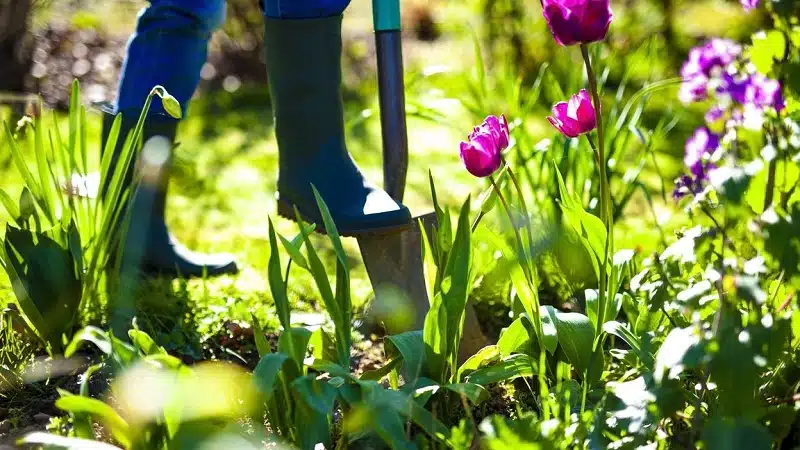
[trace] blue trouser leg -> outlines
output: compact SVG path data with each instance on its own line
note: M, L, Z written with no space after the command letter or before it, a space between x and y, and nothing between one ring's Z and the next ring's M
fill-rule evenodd
M127 53L123 66L117 101L117 111L131 111L137 113L143 107L146 97L155 85L161 85L180 102L184 112L199 82L201 69L206 60L208 40L213 32L222 25L225 15L225 0L150 0L150 5L142 10L138 18L136 30L128 42ZM164 113L160 102L152 102L151 113Z
M351 0L264 0L264 10L267 17L273 18L294 19L317 18L333 16L341 14L346 8Z
M129 41L125 60L123 64L117 102L117 111L139 111L153 86L160 84L178 99L185 111L199 81L201 69L206 60L208 41L213 31L220 27L224 20L225 12L224 0L151 0L150 5L140 12L135 32ZM265 16L273 18L295 19L334 16L343 12L351 0L264 0ZM151 105L151 113L164 113L159 101Z

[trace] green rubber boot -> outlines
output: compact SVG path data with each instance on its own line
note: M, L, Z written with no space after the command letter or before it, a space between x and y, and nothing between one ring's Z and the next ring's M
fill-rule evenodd
M141 250L141 271L150 276L183 277L192 277L213 276L236 273L238 269L234 257L228 254L203 254L194 252L184 247L169 233L165 220L166 199L170 167L168 160L152 191L145 196L139 188L133 198L132 210L126 242L122 248ZM178 121L165 115L152 115L146 122L143 130L141 142L145 143L153 137L164 137L170 144L174 142ZM117 145L110 169L113 173L116 162L116 155L120 152L128 134L135 129L139 114L125 114L123 118ZM115 117L108 108L103 108L104 116L102 142L106 142ZM131 169L126 175L125 184L130 186L134 179L134 173ZM135 239L143 242L130 242Z
M311 185L316 188L326 203L339 232L346 236L397 231L411 226L412 219L408 209L391 198L386 192L367 181L350 156L345 145L343 111L341 92L341 15L327 18L292 20L265 18L265 41L268 76L279 154L278 213L293 220L295 206L304 220L321 226L322 222Z

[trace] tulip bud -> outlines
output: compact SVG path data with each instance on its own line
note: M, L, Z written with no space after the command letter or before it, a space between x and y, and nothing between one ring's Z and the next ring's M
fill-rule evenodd
M476 127L470 135L468 142L460 142L460 154L462 161L469 172L476 177L486 177L491 175L502 165L502 151L509 145L509 132L505 117L488 116L480 126Z
M181 106L178 100L173 96L165 92L161 98L163 107L166 112L171 116L176 119L181 119L182 115L182 111Z
M579 93L571 97L570 102L560 102L553 107L553 115L548 117L551 124L564 135L570 138L574 138L591 131L596 128L597 121L595 108L587 91L583 88Z

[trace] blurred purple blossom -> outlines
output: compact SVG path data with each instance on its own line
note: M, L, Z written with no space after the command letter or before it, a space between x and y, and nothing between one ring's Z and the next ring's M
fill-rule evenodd
M781 84L776 80L770 79L758 73L752 75L740 76L728 73L722 75L722 82L717 91L721 94L727 94L734 101L743 105L750 104L761 108L768 107L772 107L779 111L783 109L785 105L781 91Z
M697 77L699 75L703 75L707 78L711 76L715 68L723 68L727 66L735 60L740 55L742 50L740 45L731 40L718 38L714 38L702 45L694 48L690 51L688 59L684 64L681 70L681 76L685 80Z
M716 165L710 162L711 156L716 152L720 145L720 140L719 136L711 132L706 127L702 127L697 129L687 142L685 148L684 164L691 174L684 174L676 180L676 185L672 195L675 200L679 200L689 193L697 194L702 191L705 181L707 181L710 173L716 169Z
M708 161L715 151L719 148L720 140L718 136L710 131L705 127L701 127L696 130L686 143L685 148L684 164L695 177L704 179L712 168Z

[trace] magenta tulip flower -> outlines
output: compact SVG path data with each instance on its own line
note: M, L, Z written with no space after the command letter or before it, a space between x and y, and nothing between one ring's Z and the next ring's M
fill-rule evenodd
M547 118L556 129L569 138L574 138L591 131L595 129L597 124L596 113L589 94L584 88L579 93L571 97L570 102L560 102L553 107L553 115Z
M460 156L467 170L474 176L484 178L495 172L502 165L502 151L509 146L509 131L505 117L488 116L481 125L475 128L469 136L469 141L460 143Z
M743 7L746 11L749 11L758 7L759 4L759 0L740 0Z
M609 0L542 0L543 14L556 41L562 46L602 41L607 34L613 15Z

